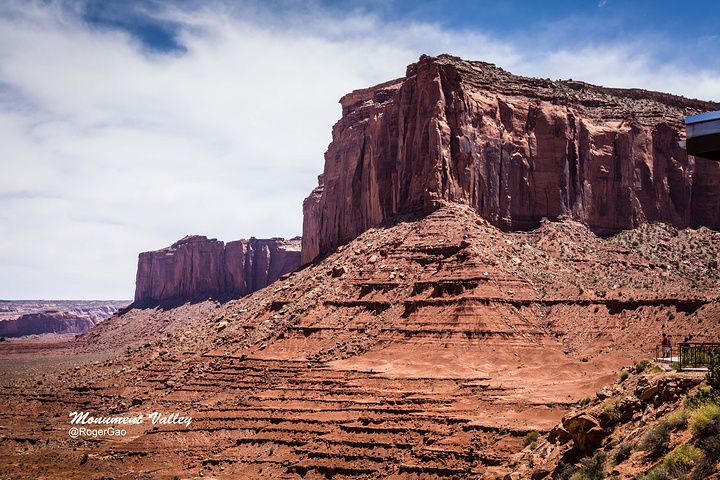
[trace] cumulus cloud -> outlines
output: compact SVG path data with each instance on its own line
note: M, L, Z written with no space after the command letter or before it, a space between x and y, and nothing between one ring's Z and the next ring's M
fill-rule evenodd
M469 59L490 61L518 74L556 78L573 78L616 86L637 86L720 100L717 72L686 73L671 65L657 65L650 54L636 46L586 46L581 49L553 48L534 52L527 43L496 39L480 31L454 31L432 23L389 21L367 12L333 13L305 4L308 8L275 14L258 3L184 3L143 12L155 20L173 24L180 51L155 52L126 29L98 26L83 20L81 3L17 2L0 5L0 271L0 296L7 298L132 298L137 253L165 246L187 234L202 234L228 241L245 237L292 236L301 234L301 200L315 185L330 138L331 126L340 117L339 98L350 91L404 75L405 67L421 54L451 53Z

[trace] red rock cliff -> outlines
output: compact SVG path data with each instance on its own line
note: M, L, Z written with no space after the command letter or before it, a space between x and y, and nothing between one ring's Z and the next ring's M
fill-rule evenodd
M136 281L135 301L158 300L173 298L189 298L204 294L214 294L225 293L239 296L243 296L265 287L276 280L282 275L296 270L300 260L300 237L287 240L277 238L241 240L227 243L202 236L187 236L171 246L161 250L141 253L139 257Z
M689 156L677 145L684 137L683 116L720 108L720 104L635 89L611 89L570 81L553 81L518 77L484 62L469 62L445 55L436 58L423 56L418 63L408 66L406 77L347 95L341 99L343 116L333 129L333 140L328 149L319 187L304 201L302 263L307 263L341 245L400 210L434 209L439 199L468 204L491 223L506 229L536 228L542 218L569 217L584 223L596 231L615 231L658 220L681 228L692 225L720 228L720 164Z

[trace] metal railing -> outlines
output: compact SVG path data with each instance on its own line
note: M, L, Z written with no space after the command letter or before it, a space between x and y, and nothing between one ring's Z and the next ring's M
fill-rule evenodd
M710 367L711 359L711 353L720 354L720 343L708 342L680 342L679 344L669 346L657 345L655 358L659 360L665 360L669 362L679 362L679 370L690 368Z
M720 343L700 342L682 342L678 344L680 357L680 369L696 367L708 367L711 363L711 353L720 354Z

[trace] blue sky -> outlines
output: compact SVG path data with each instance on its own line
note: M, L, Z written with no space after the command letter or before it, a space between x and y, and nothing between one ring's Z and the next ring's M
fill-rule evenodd
M491 62L519 75L557 79L571 78L608 86L647 88L720 102L720 5L715 1L676 2L611 0L538 2L532 1L293 1L5 0L0 3L0 299L55 299L132 298L138 252L165 247L186 234L201 234L227 241L248 237L293 236L301 234L301 202L316 184L333 125L340 116L339 98L347 92L398 77L421 55L446 53Z

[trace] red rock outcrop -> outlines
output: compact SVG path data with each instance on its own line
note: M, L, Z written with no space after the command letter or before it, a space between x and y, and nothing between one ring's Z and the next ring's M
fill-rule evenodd
M156 301L174 298L191 298L199 295L212 294L226 294L243 296L265 287L284 274L296 270L299 265L300 255L300 241L298 237L288 240L277 238L240 240L227 243L202 236L188 236L162 250L140 253L136 281L135 302L150 300Z
M434 210L439 199L467 204L495 225L510 230L535 228L543 218L571 217L597 232L627 229L658 220L679 228L698 225L720 228L720 164L689 156L677 143L684 138L684 115L720 109L720 104L635 89L610 89L573 81L554 81L519 77L487 63L466 61L445 55L436 58L424 56L408 67L406 77L366 89L354 91L341 99L343 115L334 128L319 187L304 201L303 264L327 253L400 210Z
M0 321L0 336L7 337L19 337L28 335L53 334L79 334L93 327L96 323L90 318L76 315L66 312L52 311L40 312L42 313L25 314L14 320L8 320Z

